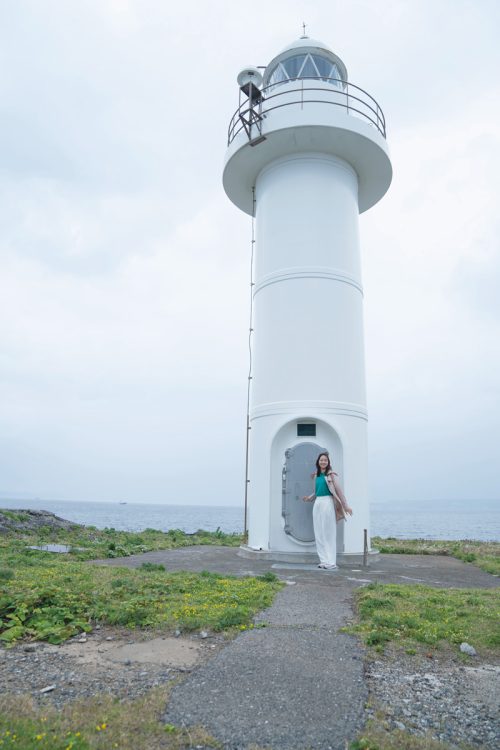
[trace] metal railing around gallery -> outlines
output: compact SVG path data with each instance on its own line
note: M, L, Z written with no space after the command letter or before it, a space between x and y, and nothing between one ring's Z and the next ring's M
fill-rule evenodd
M240 103L230 122L228 130L228 146L241 131L245 131L250 141L254 142L263 139L262 132L263 121L270 112L285 107L293 106L303 108L310 104L323 104L344 109L348 115L357 117L367 122L386 139L386 126L384 114L375 99L363 89L349 82L334 78L309 78L305 79L291 79L272 84L262 89L250 84L245 90L245 97L240 90Z

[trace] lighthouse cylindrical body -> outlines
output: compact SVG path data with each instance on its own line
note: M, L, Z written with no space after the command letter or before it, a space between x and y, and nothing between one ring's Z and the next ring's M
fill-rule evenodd
M337 77L286 79L286 73L302 66L308 74L325 72L324 60L346 74L342 62L322 44L303 38L275 58L266 71L262 99L250 103L250 125L238 131L237 120L226 158L224 185L229 196L242 210L255 213L256 231L253 300L253 345L249 442L248 501L248 549L276 559L310 561L316 559L311 505L301 498L313 491L314 462L319 451L327 450L354 514L347 522L337 523L337 559L362 559L365 528L369 530L369 497L367 473L367 417L365 387L362 287L358 220L359 212L373 205L390 185L391 171L380 110L368 94L367 118L359 105L353 113L353 90Z

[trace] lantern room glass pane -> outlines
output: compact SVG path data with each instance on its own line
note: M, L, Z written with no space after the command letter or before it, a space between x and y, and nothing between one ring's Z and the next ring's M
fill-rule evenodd
M341 77L339 69L336 64L333 64L332 66L331 77L337 79L341 79Z
M326 78L332 77L332 67L334 67L330 61L317 55L312 56L318 70L320 76Z
M272 85L283 82L283 81L288 80L288 75L282 65L278 63L278 65L275 69L271 75L269 79L269 84Z
M305 63L301 71L300 78L318 78L318 72L314 65L312 59L308 54L308 58Z
M304 61L307 55L298 55L293 57L289 58L283 62L283 65L286 70L288 74L289 78L298 78L301 69Z

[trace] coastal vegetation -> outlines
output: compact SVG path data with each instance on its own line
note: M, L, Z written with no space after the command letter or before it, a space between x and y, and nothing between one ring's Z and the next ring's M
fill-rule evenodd
M18 548L31 545L64 544L70 548L70 557L75 560L85 560L122 557L156 550L171 549L196 545L218 545L236 547L242 543L243 535L223 533L219 528L214 532L199 530L191 535L175 528L165 532L148 528L139 532L122 531L112 528L98 529L93 526L84 526L70 523L58 518L52 514L46 514L40 519L32 511L8 511L0 509L0 551L6 542L10 546L17 544ZM2 534L2 519L6 525Z
M376 536L371 539L372 546L380 552L387 554L408 554L431 555L441 555L454 557L464 562L470 563L491 574L500 575L500 543L471 540L438 540L416 539L410 540L406 539L386 538Z
M446 589L420 585L405 585L372 583L358 591L356 599L359 622L345 629L360 634L367 645L376 647L379 651L390 642L405 648L407 653L415 653L417 648L437 648L448 646L457 651L460 644L466 642L473 645L478 652L485 654L498 650L500 646L500 633L498 629L500 610L500 589Z
M488 653L500 649L498 622L500 611L500 589L440 589L422 585L402 585L373 583L359 590L356 596L358 623L345 629L359 633L367 645L375 647L377 651L383 651L385 645L390 643L404 648L410 654L423 649L449 647L456 651L462 642L472 643L478 652ZM496 542L407 539L373 537L371 541L374 548L385 554L440 555L453 557L476 566L493 575L500 575L500 543Z
M195 544L238 544L241 538L219 532L199 532L191 536L175 530L165 533L147 530L141 534L83 528L68 530L43 528L34 534L9 532L0 536L0 641L11 644L23 638L44 640L57 644L78 633L92 630L95 623L136 627L191 631L204 629L221 630L250 627L253 615L270 605L275 593L282 586L270 572L261 578L249 577L241 578L213 573L169 572L151 563L136 569L92 565L87 562L99 558L124 556L156 549L170 549ZM51 543L65 544L70 548L69 554L52 554L32 547Z
M135 700L121 701L108 694L89 699L75 701L58 709L49 706L39 707L27 696L16 696L0 695L0 747L24 750L112 750L117 747L121 750L179 750L198 746L219 748L220 744L201 727L179 728L161 721L169 696L170 688L158 688L150 691L144 696Z
M0 598L0 641L12 643L22 638L40 639L57 644L78 633L91 631L95 623L135 627L190 631L205 629L219 631L234 627L250 627L252 616L271 604L274 594L282 584L268 578L238 578L211 573L173 572L144 569L130 569L90 565L65 559L61 556L47 558L47 553L31 550L9 556L8 561L13 566L14 574L3 582Z
M436 740L429 736L421 736L412 734L398 729L390 731L385 728L381 722L374 721L369 723L361 738L350 744L349 750L457 750L457 746L446 743ZM460 744L460 750L478 750L471 745Z

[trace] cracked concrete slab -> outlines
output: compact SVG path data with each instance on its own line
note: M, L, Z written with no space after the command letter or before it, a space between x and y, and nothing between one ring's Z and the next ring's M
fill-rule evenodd
M202 644L190 639L170 637L158 637L142 641L119 639L109 641L92 638L79 641L73 640L57 646L43 645L47 653L51 652L78 658L82 664L90 664L106 662L111 666L132 663L162 665L177 668L181 667L190 668L197 664L202 656L203 648Z

